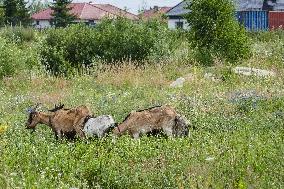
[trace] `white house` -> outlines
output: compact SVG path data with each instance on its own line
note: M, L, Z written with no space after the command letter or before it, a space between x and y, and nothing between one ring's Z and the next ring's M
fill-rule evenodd
M169 10L166 14L166 15L168 18L168 27L171 29L177 29L179 28L184 29L188 29L189 27L188 23L187 23L186 19L184 19L183 15L184 15L191 11L185 8L187 7L189 2L185 0L186 1L183 1Z
M135 15L112 5L108 4L101 4L81 3L71 3L68 8L71 8L70 13L76 16L74 23L82 22L87 24L88 25L95 25L100 22L103 18L112 18L123 17L127 18L131 20L138 20L139 18ZM50 7L32 15L33 25L37 28L42 29L51 27L52 25L51 20L52 22L52 17L53 9L52 11Z
M235 7L236 11L246 11L255 10L253 11L260 10L284 10L284 0L270 0L266 1L254 0L233 0ZM166 13L166 14L168 18L168 27L171 29L178 29L176 28L188 29L189 27L188 23L187 23L186 19L183 18L183 14L184 15L191 11L187 9L187 7L191 0L184 0L175 6Z

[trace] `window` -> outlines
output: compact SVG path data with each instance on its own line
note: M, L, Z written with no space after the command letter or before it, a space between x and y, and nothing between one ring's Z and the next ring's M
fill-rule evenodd
M37 25L41 24L40 23L37 19L36 24Z
M183 27L184 23L180 21L179 21L175 23L177 29L183 29Z

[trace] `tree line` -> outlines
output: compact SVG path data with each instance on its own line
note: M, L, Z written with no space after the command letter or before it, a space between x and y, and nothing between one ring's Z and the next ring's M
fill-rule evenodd
M28 1L22 0L0 0L0 26L8 25L9 26L29 26L32 24L31 15L41 10L50 7L53 11L53 15L52 24L57 27L65 27L71 22L75 19L75 16L69 13L70 8L68 6L73 0L54 0L51 4L46 0L45 1L37 0L32 0Z

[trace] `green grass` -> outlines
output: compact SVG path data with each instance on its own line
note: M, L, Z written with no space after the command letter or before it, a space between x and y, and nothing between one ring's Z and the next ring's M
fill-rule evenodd
M0 83L0 188L142 188L284 188L284 90L283 41L281 35L271 38L269 33L261 33L252 38L252 57L239 65L275 71L278 76L270 78L262 78L241 76L231 73L231 68L217 61L213 67L193 66L192 51L183 46L167 60L155 65L145 65L143 69L126 64L120 68L103 67L105 71L89 70L94 74L78 76L71 78L56 78L34 70L18 73L15 77L4 78ZM68 108L84 104L90 107L95 115L110 114L120 123L131 111L166 104L172 105L191 122L191 137L178 139L168 139L164 137L143 137L139 140L133 140L128 135L113 141L111 136L101 140L56 141L53 132L47 126L39 125L35 133L25 130L25 123L27 119L26 109L39 101L44 109L53 107L55 103L63 102ZM183 88L174 89L169 87L170 83L179 77L186 77L186 82ZM204 78L205 73L215 74L216 81Z
M31 79L25 74L2 81L0 95L1 123L9 126L6 132L0 134L0 186L5 187L4 178L9 188L92 188L96 187L109 188L283 188L284 169L284 132L282 112L284 108L283 83L283 69L277 69L277 77L268 79L238 76L226 71L226 67L220 66L208 68L183 66L179 69L174 69L175 65L169 65L164 67L150 66L143 69L133 69L131 65L121 69L99 73L95 76L78 76L72 79L55 78L42 75L35 76ZM93 110L96 115L111 114L119 123L131 111L159 104L170 104L189 119L196 129L191 129L191 137L181 139L168 139L164 137L144 137L137 141L127 136L120 138L114 142L111 137L100 140L89 140L72 142L64 141L56 141L50 128L40 125L35 133L26 130L24 125L27 117L24 109L37 102L42 102L44 107L51 107L60 101L70 107L86 104ZM194 79L188 79L184 87L180 89L173 89L168 86L174 78L185 75L192 72ZM258 94L262 98L241 99L233 100L233 93L251 90ZM214 73L218 77L228 74L225 81L211 81L203 77L206 72Z

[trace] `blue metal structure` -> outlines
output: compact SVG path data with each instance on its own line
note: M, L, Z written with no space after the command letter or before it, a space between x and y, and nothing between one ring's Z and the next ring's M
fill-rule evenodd
M238 11L236 15L237 15L237 18L240 24L244 25L247 31L258 31L267 30L269 29L268 22L268 11Z

